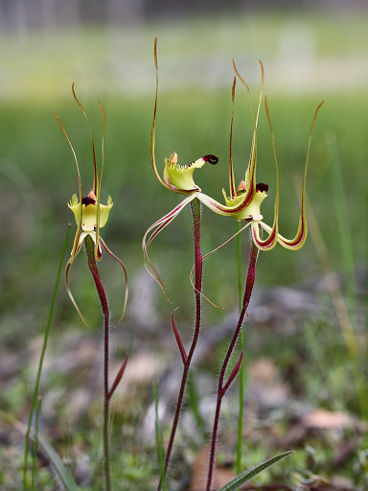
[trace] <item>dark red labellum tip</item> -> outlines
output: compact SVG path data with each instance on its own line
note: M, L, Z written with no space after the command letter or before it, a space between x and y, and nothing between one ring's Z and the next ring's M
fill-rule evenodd
M267 192L269 188L269 185L261 182L256 184L256 191Z
M87 206L91 204L95 204L96 202L97 201L92 198L88 196L82 198L82 204L86 206Z
M211 154L209 154L202 157L205 162L209 162L210 164L214 165L218 163L218 159L215 155Z

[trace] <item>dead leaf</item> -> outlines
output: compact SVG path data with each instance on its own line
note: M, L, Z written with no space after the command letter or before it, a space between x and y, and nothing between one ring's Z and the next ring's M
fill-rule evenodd
M343 429L348 428L353 426L354 422L352 418L348 414L341 412L332 412L322 408L320 409L316 409L306 414L302 418L302 422L306 427L316 429Z
M209 460L210 446L208 445L202 449L194 463L192 468L192 472L191 485L189 491L203 491L206 487ZM213 490L219 489L237 476L230 470L226 468L215 465L213 482L212 487Z

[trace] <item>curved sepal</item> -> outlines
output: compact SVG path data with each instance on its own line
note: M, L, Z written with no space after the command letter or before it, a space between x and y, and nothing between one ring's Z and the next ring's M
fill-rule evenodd
M81 320L86 327L88 327L88 325L77 304L71 292L69 281L69 272L72 264L70 260L69 260L66 267L65 272L65 283L67 292L69 297L71 301Z
M251 228L253 241L256 246L263 251L272 250L276 245L278 237L277 228L277 224L270 228L269 236L264 240L261 238L259 229L260 225L260 222L252 222Z
M205 259L224 247L228 244L248 227L252 224L251 223L250 221L243 226L234 234L228 239L224 242L209 252L205 254L202 258L202 261L206 260ZM195 287L193 279L193 276L195 268L193 265L190 275L190 280L193 290L200 294L204 300L205 300L209 303L216 308L222 309L224 308L216 304L205 295L202 291L198 291Z
M299 219L298 228L294 238L288 239L280 234L277 235L277 240L280 244L282 246L287 249L296 251L302 248L306 240L308 234L308 230L305 204L306 198L306 184L307 172L310 158L311 142L317 116L320 109L324 102L323 100L316 108L313 119L308 140L307 151L304 171L301 201L301 211ZM261 223L261 227L265 230L270 233L270 227L262 222Z
M162 281L159 275L148 254L148 249L150 245L156 236L173 221L188 204L194 199L195 199L198 193L190 195L172 210L168 213L152 224L146 231L143 238L142 243L142 247L144 255L144 260L145 268L150 275L159 285L165 296L167 300L171 302L167 296L165 290L166 287Z
M276 149L275 139L269 110L268 106L267 97L265 99L265 105L268 122L270 128L272 139L274 158L276 173L276 192L274 208L274 218L273 225L270 232L268 237L263 240L260 236L260 229L259 231L260 223L258 222L252 222L252 237L254 242L258 248L264 251L271 250L276 246L278 237L278 228L279 206L279 172L278 159Z
M244 206L247 206L251 201L256 191L256 174L257 152L257 130L261 105L263 96L264 84L264 69L262 61L260 59L261 73L261 87L257 106L257 110L255 113L251 97L249 87L239 72L233 58L233 66L236 74L246 89L252 114L254 128L253 129L253 133L251 149L248 166L244 176L245 186Z
M103 248L114 260L118 262L123 271L125 281L125 285L124 300L122 313L118 321L115 325L114 327L117 327L122 321L125 315L127 306L128 296L128 278L127 271L125 265L120 259L120 258L113 253L106 244L104 240L100 237L100 242Z
M155 125L157 112L158 90L158 71L157 48L157 35L154 40L154 52L155 74L155 98L153 116L151 131L150 151L151 157L151 165L154 173L157 179L163 186L168 188L168 186L161 177L157 169L156 163L155 152Z

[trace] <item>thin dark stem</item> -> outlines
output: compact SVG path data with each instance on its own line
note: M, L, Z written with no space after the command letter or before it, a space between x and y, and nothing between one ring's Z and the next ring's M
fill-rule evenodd
M194 271L195 277L195 327L191 345L186 359L183 363L183 373L178 396L173 422L169 441L166 453L164 467L157 490L160 491L162 486L166 483L167 470L169 465L179 419L182 407L183 400L190 367L199 336L201 317L201 295L200 293L202 285L202 255L200 247L200 202L195 198L191 203L193 222L193 237L194 245L195 267Z
M217 437L222 401L229 385L224 382L226 370L242 327L243 322L250 299L254 284L256 271L256 263L259 250L252 241L249 261L247 277L242 302L238 322L225 356L221 369L218 382L217 399L211 442L209 465L206 491L210 491L212 483L215 459Z
M110 399L109 394L109 324L110 314L106 294L98 271L97 264L95 259L94 246L93 242L90 236L87 236L85 240L85 246L88 259L88 265L94 280L98 294L104 319L104 356L103 369L104 391L103 416L103 439L104 461L105 489L107 491L111 491L111 479L110 458L109 435L109 403Z
M236 463L236 471L239 475L241 471L242 453L243 448L242 444L243 424L244 402L245 371L245 365L243 360L239 372L239 400L238 417L237 440ZM240 233L237 238L238 280L238 289L239 311L239 315L242 307L243 274L242 271L242 236ZM239 337L239 348L242 352L244 348L244 332L242 328ZM240 231L242 223L239 220L237 223L237 230Z
M229 346L223 363L221 369L218 383L217 400L213 429L212 433L210 455L208 474L207 485L206 490L210 491L212 482L214 466L216 447L217 436L218 430L219 420L221 409L222 400L225 393L223 390L224 380L226 369L229 361L237 340L242 324L246 310L246 309L243 305L239 317L238 323Z
M110 457L109 440L109 400L110 400L108 395L109 387L108 371L109 365L109 317L105 315L104 320L104 403L103 426L104 457L105 479L105 483L106 491L110 491L111 487Z

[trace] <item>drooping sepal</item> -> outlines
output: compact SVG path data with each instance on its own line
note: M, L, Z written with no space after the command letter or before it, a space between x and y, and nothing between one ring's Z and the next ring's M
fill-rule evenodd
M69 278L69 274L72 263L71 260L69 260L66 267L65 272L65 284L67 293L73 305L81 320L86 327L88 327L88 325L83 315L80 310L78 305L73 296L70 287Z
M145 268L150 275L159 285L164 294L168 301L170 301L166 294L165 289L166 288L148 254L148 249L155 237L171 223L190 202L196 198L197 193L190 195L185 199L178 205L168 213L159 219L150 226L146 231L143 238L142 243L142 247L144 255Z

